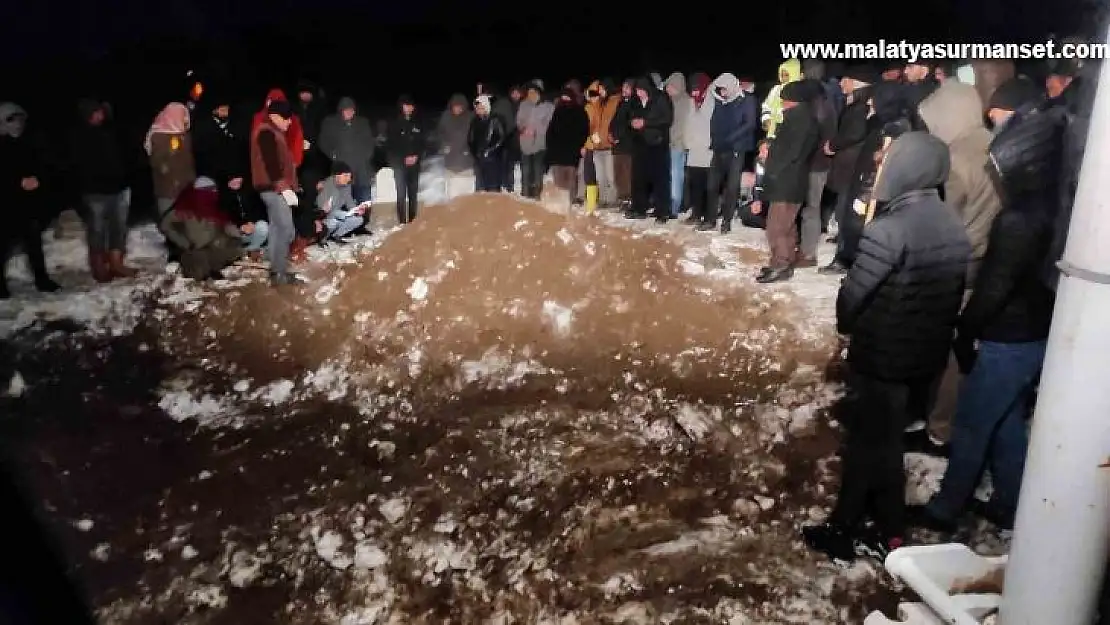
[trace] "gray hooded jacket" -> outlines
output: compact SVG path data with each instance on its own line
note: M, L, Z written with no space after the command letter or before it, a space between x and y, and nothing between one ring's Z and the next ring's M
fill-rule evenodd
M554 111L554 105L549 102L541 101L534 103L525 99L520 105L516 120L516 125L520 132L520 145L522 154L529 155L536 154L546 149L546 133ZM532 131L529 135L525 137L525 131Z
M682 73L675 72L668 77L664 84L664 89L673 86L679 91L676 95L670 96L674 113L674 121L670 129L670 146L672 150L684 150L688 149L685 136L687 119L693 103L688 93L686 79Z
M468 139L469 128L474 115L465 96L461 94L455 94L450 98L447 108L441 116L437 128L440 151L443 156L445 168L451 172L458 173L473 169L473 160L469 150ZM451 108L457 104L463 106L463 112L457 116L452 113Z
M356 114L349 122L343 119L341 111L347 108L355 108L355 101L346 97L339 100L336 113L324 120L319 137L319 148L333 163L342 161L352 168L354 184L365 185L372 184L374 172L373 163L376 139L372 127L367 119Z

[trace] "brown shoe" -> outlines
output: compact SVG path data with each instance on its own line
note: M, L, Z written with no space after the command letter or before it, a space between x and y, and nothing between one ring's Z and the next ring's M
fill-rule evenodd
M794 268L812 268L817 267L818 263L817 259L815 258L799 257L794 264Z
M107 255L107 260L110 273L113 277L124 278L132 278L138 275L138 271L125 265L123 258L123 252L120 250L110 250Z
M91 274L94 280L99 283L109 283L114 277L111 271L106 254L102 252L96 252L90 251L88 260Z

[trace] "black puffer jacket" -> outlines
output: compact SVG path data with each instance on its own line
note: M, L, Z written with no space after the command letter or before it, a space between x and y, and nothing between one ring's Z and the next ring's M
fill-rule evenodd
M874 220L865 227L856 259L840 289L837 301L838 331L851 335L848 362L857 373L894 382L929 378L940 373L946 365L965 285L966 269L972 250L960 217L940 200L935 188L945 181L949 168L948 146L926 133L914 132L903 135L892 144L882 176L875 190L880 207Z
M583 106L572 100L561 99L557 101L546 134L546 150L545 159L548 165L567 166L577 166L581 158L581 149L589 135L589 118Z

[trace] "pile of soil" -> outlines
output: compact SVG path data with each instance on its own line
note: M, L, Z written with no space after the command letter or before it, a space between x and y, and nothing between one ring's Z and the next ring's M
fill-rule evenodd
M468 196L430 210L352 266L337 270L330 285L284 296L260 287L248 287L236 296L207 303L188 336L203 330L205 357L228 359L258 380L276 377L290 369L313 368L344 353L349 369L384 368L399 375L401 384L427 383L428 376L450 376L462 361L479 361L494 351L514 361L533 359L568 375L611 379L632 367L661 377L710 380L723 388L760 388L790 372L798 359L811 360L813 346L803 344L784 317L781 303L741 287L729 287L691 274L682 248L668 240L602 224L595 219L554 213L537 204L502 195Z

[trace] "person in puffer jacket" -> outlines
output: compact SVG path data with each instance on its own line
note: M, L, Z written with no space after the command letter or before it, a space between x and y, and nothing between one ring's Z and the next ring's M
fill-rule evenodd
M760 120L768 138L774 138L778 124L781 123L783 110L782 106L781 91L784 85L803 79L802 66L799 59L789 59L780 64L778 71L778 83L771 90L763 102Z
M686 174L686 192L692 212L685 222L692 225L698 225L706 220L708 211L708 195L709 175L713 154L711 147L711 120L718 100L711 94L711 79L707 74L698 72L690 79L692 104L689 108L686 120L685 139L687 149Z
M835 559L853 560L857 540L881 557L902 544L905 528L905 478L903 464L903 432L916 410L923 408L931 385L944 368L962 300L971 248L963 224L955 212L941 201L937 187L944 182L950 169L947 145L926 133L912 132L901 135L890 147L882 177L874 191L878 203L875 216L864 231L857 259L841 285L836 304L838 332L849 336L847 363L851 369L850 387L856 396L842 454L842 479L836 506L824 524L803 528L806 545ZM875 523L874 536L864 530L863 521L868 512Z
M501 117L493 113L491 98L487 95L479 95L475 100L474 108L475 112L468 131L467 144L475 159L475 173L476 191L498 192L502 190L504 169L502 152L507 138L507 132Z
M742 170L746 153L755 149L755 135L758 124L758 105L754 96L746 94L741 88L740 82L734 74L724 73L712 83L713 95L717 102L710 121L711 144L710 148L713 153L709 174L708 209L705 221L697 227L702 231L713 231L719 214L722 218L720 226L722 234L730 232L740 192ZM725 189L722 207L722 185Z
M1043 364L1054 304L1054 292L1041 280L1040 269L1050 248L1052 225L1059 207L1057 191L1063 142L1063 128L1033 109L1041 99L1040 91L1019 77L1001 85L991 96L989 114L998 130L990 146L992 168L1003 204L991 227L986 251L970 297L960 317L954 349L962 371L967 375L961 388L953 422L952 447L942 486L916 519L920 525L941 531L953 531L966 509L989 461L993 487L991 500L983 507L983 515L1003 529L1012 527L1028 443L1025 421L1032 408L1033 392ZM1020 154L1020 158L1006 158L1007 153Z

